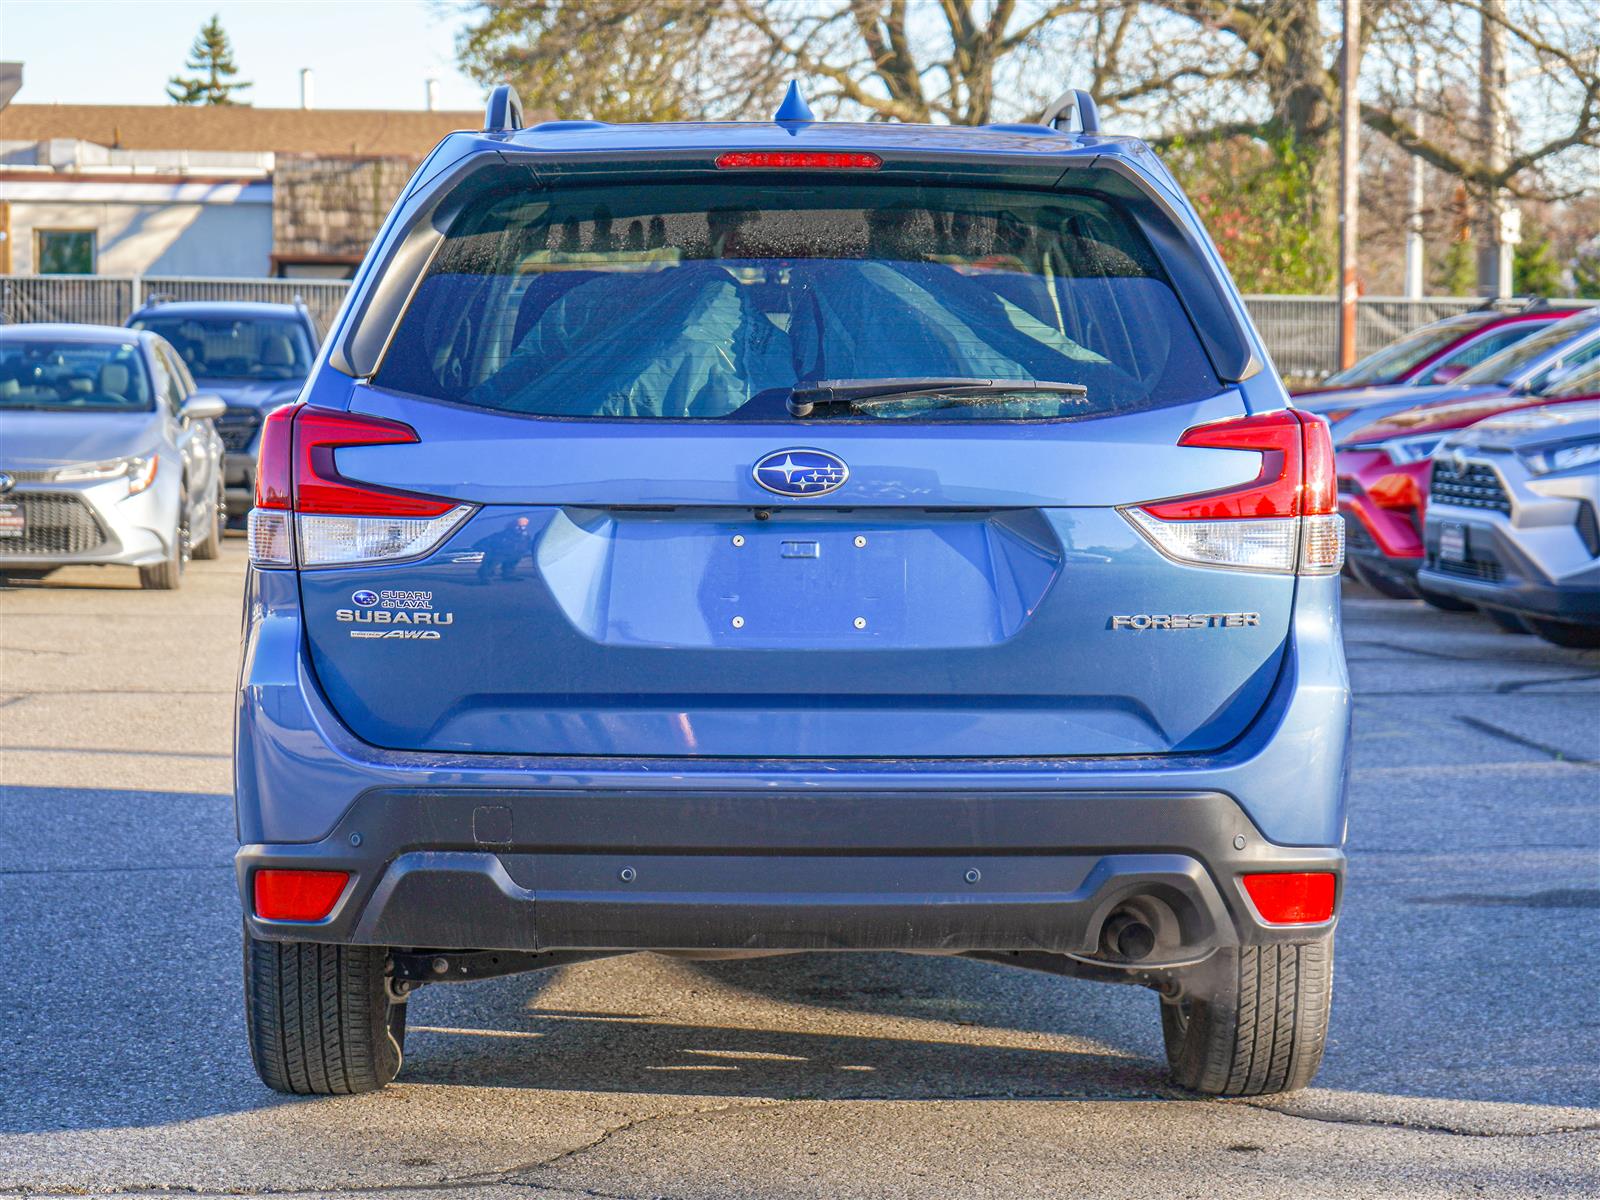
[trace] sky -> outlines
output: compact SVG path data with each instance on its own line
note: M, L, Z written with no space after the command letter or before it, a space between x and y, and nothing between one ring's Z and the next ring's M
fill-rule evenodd
M437 78L439 109L469 110L483 107L485 91L454 67L454 37L464 20L458 5L425 0L11 0L0 0L0 60L24 62L24 81L15 103L168 104L165 86L170 75L187 74L183 62L199 28L216 13L232 42L240 79L255 84L242 98L261 107L299 107L301 67L314 70L314 105L319 108L422 109L425 105L425 79Z

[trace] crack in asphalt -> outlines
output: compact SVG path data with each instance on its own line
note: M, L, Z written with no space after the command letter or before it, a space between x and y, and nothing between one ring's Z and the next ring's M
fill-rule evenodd
M1494 693L1504 695L1519 693L1526 688L1553 683L1586 682L1600 680L1600 673L1586 673L1581 675L1566 676L1554 679L1514 680L1506 681L1495 686ZM1564 694L1589 695L1588 691L1576 693L1550 693L1559 695Z
M1466 1129L1446 1124L1423 1123L1352 1116L1348 1117L1299 1112L1275 1107L1269 1102L1250 1100L1232 1100L1220 1102L1272 1113L1280 1116L1323 1124L1365 1127L1483 1139L1515 1138L1523 1139L1595 1132L1600 1132L1600 1121L1538 1130L1480 1130Z
M1481 665L1483 658L1477 654L1455 654L1385 641L1354 639L1346 637L1345 648L1360 647L1387 651L1393 654L1416 656L1442 661ZM1560 664L1534 662L1518 664L1537 668L1542 666L1560 670ZM1347 654L1347 662L1379 661L1383 660L1352 657Z
M1543 753L1555 761L1584 766L1600 766L1600 760L1571 754L1560 748L1516 733L1475 717L1458 714L1455 719L1470 728L1503 741Z
M504 1177L547 1170L570 1159L593 1151L617 1135L660 1120L690 1118L729 1111L781 1105L784 1101L772 1100L754 1100L741 1102L734 1101L691 1109L685 1112L663 1112L636 1117L605 1129L588 1143L564 1150L546 1159L502 1172L502 1181L537 1186L530 1181L511 1180Z
M575 1185L542 1182L532 1176L595 1150L618 1135L654 1123L757 1108L779 1107L805 1101L760 1099L730 1102L678 1112L661 1112L634 1117L606 1128L587 1141L537 1161L426 1182L388 1182L379 1184L307 1188L223 1189L166 1185L125 1185L106 1196L289 1197L323 1195L356 1196L406 1192L441 1193L495 1186L605 1200L638 1200L642 1193L618 1193ZM1480 1139L1528 1139L1600 1132L1600 1121L1535 1130L1473 1130L1445 1124L1298 1112L1280 1108L1267 1101L1243 1099L1209 1101L1185 1096L1150 1095L1134 1097L1092 1097L1093 1102L1127 1102L1135 1100L1205 1104L1243 1108L1310 1123ZM0 1194L31 1197L35 1200L64 1200L89 1194L88 1190L47 1190L0 1182ZM958 1100L1017 1099L996 1093L939 1097L941 1101ZM848 1096L847 1101L889 1101L903 1098L888 1096ZM651 1190L649 1200L673 1200L668 1194Z
M254 1190L176 1186L166 1184L126 1185L108 1195L171 1196L284 1197L330 1195L367 1195L402 1192L445 1192L489 1186L506 1186L593 1197L597 1200L636 1200L632 1196L574 1186L546 1185L530 1178L519 1178L551 1167L594 1150L617 1135L657 1121L683 1119L729 1111L781 1105L785 1101L758 1099L698 1107L685 1111L661 1112L637 1116L605 1129L586 1142L562 1150L546 1158L495 1170L480 1171L428 1182L395 1182L337 1187L273 1188ZM88 1191L29 1190L28 1186L0 1182L0 1195L23 1195L41 1200L84 1196ZM664 1194L651 1192L651 1200L671 1200Z

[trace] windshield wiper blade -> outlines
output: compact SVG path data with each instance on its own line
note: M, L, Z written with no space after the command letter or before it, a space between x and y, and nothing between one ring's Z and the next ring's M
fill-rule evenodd
M807 417L818 408L855 404L862 401L887 401L938 395L961 397L984 395L1047 393L1084 398L1089 394L1086 386L1074 383L1025 379L977 379L969 377L906 377L877 379L829 380L796 384L787 398L788 411L796 417Z

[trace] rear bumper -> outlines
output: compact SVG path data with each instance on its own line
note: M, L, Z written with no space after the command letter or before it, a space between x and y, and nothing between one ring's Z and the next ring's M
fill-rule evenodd
M246 919L256 937L440 949L568 950L799 950L1032 951L1092 955L1108 915L1132 899L1155 900L1172 916L1163 945L1145 966L1189 962L1216 947L1316 936L1332 925L1271 926L1260 920L1239 883L1241 874L1262 871L1330 871L1342 878L1345 856L1335 848L1284 848L1265 841L1233 800L1217 793L1127 794L1055 792L1013 796L896 793L821 796L804 792L682 793L486 792L371 792L356 802L327 837L313 844L243 846L235 862L248 914L252 872L263 867L341 869L353 877L329 918L317 924Z
M1413 573L1423 553L1420 532L1421 510L1413 507L1395 508L1379 506L1366 495L1340 495L1340 510L1349 527L1354 527L1355 536L1347 540L1347 552L1352 556L1376 562L1387 561Z
M1318 934L1321 926L1268 927L1257 919L1238 882L1244 871L1342 870L1350 709L1338 620L1338 577L1301 578L1290 644L1266 704L1246 733L1224 750L1205 754L1064 759L651 760L385 751L357 740L332 713L306 667L295 579L286 573L251 571L236 730L235 792L239 830L238 881L248 914L254 870L265 866L339 869L354 877L328 919L312 925L248 921L257 937L457 949L861 949L1090 951L1109 909L1131 895L1160 897L1183 928L1181 950Z

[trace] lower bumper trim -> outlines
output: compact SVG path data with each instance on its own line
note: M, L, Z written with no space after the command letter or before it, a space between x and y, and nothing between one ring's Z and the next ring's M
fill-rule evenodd
M248 898L253 871L267 866L350 870L353 882L326 921L307 924L246 919L255 937L454 950L582 951L675 950L762 951L823 950L1022 951L1094 955L1106 919L1127 904L1147 904L1160 915L1161 943L1149 965L1186 960L1213 947L1304 938L1327 926L1265 926L1237 883L1242 874L1276 870L1343 872L1344 857L1337 848L1279 847L1263 840L1231 797L1218 794L1043 793L1006 796L739 794L665 796L653 794L429 794L384 792L361 797L330 836L317 844L244 846L235 860L242 894Z

